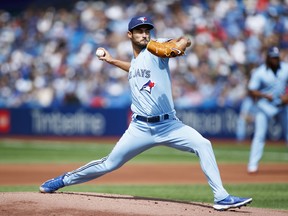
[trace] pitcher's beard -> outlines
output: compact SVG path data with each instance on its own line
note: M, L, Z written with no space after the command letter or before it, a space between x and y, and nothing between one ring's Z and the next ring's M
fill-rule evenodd
M139 51L139 52L147 47L147 45L149 41L150 40L142 40L138 42L134 41L132 41L132 45L134 49Z
M147 44L143 45L139 45L140 50L141 49L145 49L147 46Z
M147 40L144 41L139 43L138 46L141 50L142 49L146 48L149 41L145 41Z

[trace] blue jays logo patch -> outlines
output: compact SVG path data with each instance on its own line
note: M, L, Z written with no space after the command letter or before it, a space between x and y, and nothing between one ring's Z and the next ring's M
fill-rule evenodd
M150 80L148 82L144 84L140 90L140 91L144 90L148 92L150 95L152 90L152 89L155 85L155 83Z
M143 23L147 21L147 18L145 17L139 17L137 20L141 21Z

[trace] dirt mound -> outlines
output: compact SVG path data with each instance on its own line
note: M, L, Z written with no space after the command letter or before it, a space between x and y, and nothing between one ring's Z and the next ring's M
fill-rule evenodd
M219 212L214 210L211 203L183 202L168 200L118 195L91 193L75 193L59 192L52 194L43 194L36 192L9 192L5 193L0 193L0 216L21 216L25 215L36 216L54 216L58 215L65 216L123 216L182 216L190 215L204 216L235 216L242 215L257 216L288 216L288 211L244 207L240 209L231 210L224 212ZM102 183L115 184L176 184L199 183L208 184L201 170L199 165L188 164L149 165L131 164L97 180L97 185ZM0 165L0 185L26 185L37 184L39 185L49 178L54 177L65 171L74 169L80 165L68 165L65 164L56 166L51 164L42 165L12 164ZM287 177L288 171L287 164L262 164L258 175L247 175L245 164L229 164L227 165L220 165L221 175L225 183L236 183L287 182ZM91 184L95 183L96 181L92 181Z
M204 216L210 215L217 216L239 215L260 216L286 216L288 211L255 208L249 207L243 207L240 209L230 210L223 212L214 211L211 204L191 202L183 202L170 200L143 198L145 197L136 197L124 195L103 194L93 193L74 193L60 192L52 194L43 194L35 192L9 192L7 193L0 193L0 215L18 216L22 215L39 216L50 216L54 215L69 216L79 216L81 215L90 216L94 215L101 216L181 216L191 215Z

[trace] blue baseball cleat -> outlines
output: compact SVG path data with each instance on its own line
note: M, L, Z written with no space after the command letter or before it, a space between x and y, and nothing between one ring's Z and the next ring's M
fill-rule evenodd
M215 203L213 206L214 209L220 211L224 211L231 208L239 208L248 204L252 202L252 198L243 198L230 195L224 199L220 201L216 202Z
M45 182L41 185L39 189L41 191L39 192L46 193L52 193L61 188L65 186L63 180L63 179L65 175L66 174L59 176L55 178L49 180Z

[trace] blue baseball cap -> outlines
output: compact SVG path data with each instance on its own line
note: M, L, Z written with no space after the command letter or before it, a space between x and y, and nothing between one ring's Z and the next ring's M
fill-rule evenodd
M269 48L267 53L268 57L275 58L280 57L280 52L278 47L274 46Z
M133 17L130 21L128 26L128 30L131 31L133 29L142 25L146 25L150 27L151 30L152 28L153 30L154 26L150 18L145 16L135 16L137 17Z

